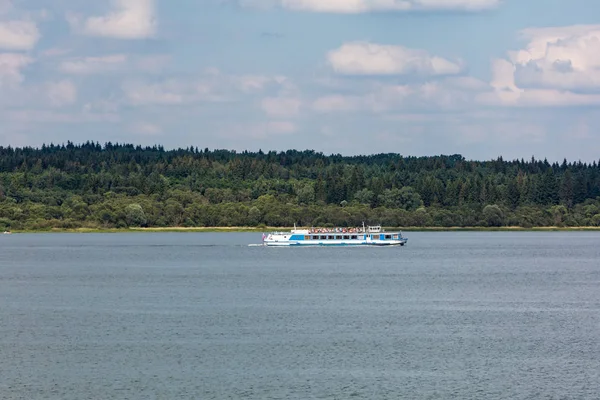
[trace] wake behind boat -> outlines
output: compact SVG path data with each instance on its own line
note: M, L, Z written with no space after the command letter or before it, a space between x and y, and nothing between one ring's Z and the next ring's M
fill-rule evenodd
M324 228L296 229L296 227L290 232L273 232L266 234L263 233L263 244L267 246L403 246L407 243L408 239L402 236L400 231L386 232L379 226L371 226L365 227L363 223L363 226L358 228L345 228L341 227L333 228Z

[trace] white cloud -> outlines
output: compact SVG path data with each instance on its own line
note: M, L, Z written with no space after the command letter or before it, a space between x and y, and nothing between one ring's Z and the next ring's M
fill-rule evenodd
M158 73L162 72L167 65L171 62L171 56L163 54L156 54L154 55L142 56L134 58L133 63L135 68L141 71L152 73Z
M262 91L266 89L270 86L276 86L285 89L291 89L293 86L287 77L281 76L274 76L274 77L262 75L243 75L241 76L233 76L225 77L225 80L230 80L232 85L237 87L244 92L249 93Z
M513 62L517 65L516 75L517 83L523 86L543 87L568 90L586 90L591 87L600 90L600 24L591 26L575 26L559 28L531 29L526 30L522 33L531 41L526 49L513 54Z
M80 17L72 15L68 16L68 19L74 29L88 35L126 39L139 39L153 37L156 32L157 24L154 0L112 0L113 7L113 11L104 16L91 17L82 22Z
M46 110L26 109L24 110L10 110L3 113L3 117L10 121L24 124L24 126L29 127L41 124L46 124L50 123L55 124L72 124L92 122L107 122L114 123L120 121L120 116L113 114L103 114L81 113L59 112Z
M389 112L402 108L410 97L415 95L415 91L419 88L406 85L395 85L373 84L371 88L359 95L342 95L338 94L328 95L320 97L313 102L312 107L316 112L325 114L334 113L362 112L363 113L377 113L377 114Z
M312 110L321 114L349 112L356 112L382 114L405 112L412 110L426 110L430 112L468 109L475 105L474 101L478 95L491 91L489 85L477 79L468 77L449 77L442 79L437 79L420 83L402 85L385 83L375 81L364 87L354 94L330 94L317 98L312 104Z
M22 69L33 62L33 59L23 54L9 53L0 53L0 88L18 86L23 80Z
M572 26L574 27L531 29L522 32L529 42L522 50L510 53L507 59L492 60L492 79L488 84L472 77L452 76L461 72L463 64L430 55L426 51L409 49L399 46L380 45L362 42L348 43L328 54L328 60L333 70L343 75L360 75L383 76L408 74L412 73L428 76L450 75L441 79L437 78L422 83L395 85L373 82L365 89L364 82L354 85L360 91L350 94L329 94L316 99L312 104L312 109L320 113L365 111L377 114L419 109L442 110L475 109L476 105L520 107L555 107L593 105L600 105L600 26Z
M482 122L472 120L467 122L463 121L454 125L457 135L458 142L465 145L477 143L490 143L494 142L496 145L517 142L524 143L526 142L539 144L546 139L547 133L544 126L526 121L517 120L505 121L497 121L493 124L489 120Z
M82 111L87 114L116 114L119 109L119 105L117 101L107 99L103 99L85 103L82 107Z
M46 85L47 93L49 99L51 104L58 107L75 103L77 99L77 88L74 83L68 80L64 80L57 82L51 82Z
M33 48L40 38L40 34L35 23L31 21L0 21L0 48L11 50L29 50Z
M460 73L463 69L461 62L453 62L441 57L431 55L424 50L410 49L402 46L384 45L365 42L351 42L343 45L339 48L328 53L327 57L328 62L335 72L347 75L400 75L407 74L436 75L450 75Z
M137 81L124 83L122 88L128 101L134 105L173 105L182 104L190 101L193 97L193 93L185 83L175 80L169 80L162 82L149 84Z
M124 72L142 72L156 73L162 71L165 66L170 60L169 56L163 55L137 56L122 54L112 54L110 55L95 57L79 57L65 60L60 63L59 68L62 72L75 75L85 75Z
M486 91L490 89L490 84L478 79L473 77L464 76L455 76L451 77L448 77L440 81L446 87L452 89L460 90L469 92L477 92Z
M0 87L2 95L0 98L0 110L19 109L38 109L57 108L76 104L78 97L78 87L71 81L66 79L60 80L52 80L41 82L21 84L22 78L19 72L12 71L5 75L0 72ZM28 60L19 60L17 61L28 62ZM0 55L2 59L4 55Z
M255 76L249 75L247 76L242 76L233 78L236 82L234 84L238 86L242 91L247 92L261 91L270 81L270 78L263 76ZM219 72L216 76L219 80L223 75Z
M131 125L130 128L133 132L141 135L152 136L160 135L162 132L162 128L158 125L146 122L138 122Z
M175 78L157 82L150 83L139 80L125 82L122 88L129 103L136 105L149 105L186 104L196 102L229 102L243 98L274 93L279 95L284 94L293 86L287 78L280 76L273 77L256 75L228 75L216 69L208 69L198 76L186 79ZM288 99L288 106L291 106L291 100Z
M516 66L512 63L506 60L501 59L497 59L492 61L492 80L490 84L493 88L499 91L519 92L520 90L515 83L515 79L514 75L516 70Z
M370 12L397 11L452 10L477 11L494 8L500 4L501 0L240 0L241 4L246 6L265 7L278 6L297 11L352 14Z
M326 95L318 98L313 102L312 107L316 112L323 113L348 112L354 111L359 109L363 100L358 96L336 95Z
M220 129L219 136L238 140L241 138L249 138L255 140L261 140L277 136L283 136L292 134L298 131L298 126L292 122L283 120L275 120L271 121L245 124L236 124L224 127Z
M264 112L271 117L282 118L280 117L287 118L296 116L301 112L302 102L300 99L287 97L266 97L261 102L261 106Z
M499 91L484 93L477 97L480 103L491 105L514 106L541 107L562 107L573 106L600 105L600 94L583 94L567 91L563 91L551 89L526 89L518 92L510 91Z
M385 113L400 108L406 107L408 99L415 96L415 92L419 90L418 86L382 84L375 84L373 89L363 95L361 109L370 111L376 113Z
M62 48L56 47L52 48L50 48L41 52L41 56L45 57L46 58L51 58L63 56L70 53L73 50L69 49Z
M487 103L515 106L521 105L536 106L561 106L595 104L600 104L600 96L594 93L600 93L600 25L578 25L565 27L525 29L521 34L528 40L528 44L521 50L510 52L508 59L494 60L492 66L493 77L491 83L496 92L483 95L480 99Z
M266 133L271 134L290 134L296 132L297 128L295 124L291 122L287 121L270 121L264 125L264 129Z
M64 73L80 75L92 74L117 71L122 69L124 64L126 63L128 59L126 55L122 54L115 54L101 57L83 57L65 61L60 64L59 69Z

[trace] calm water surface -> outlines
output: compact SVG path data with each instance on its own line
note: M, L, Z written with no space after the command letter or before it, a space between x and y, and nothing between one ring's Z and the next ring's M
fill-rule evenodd
M431 399L598 399L600 392L600 233L408 233L409 245L402 248L280 248L247 247L260 241L260 234L165 233L139 234L41 234L0 236L0 399Z

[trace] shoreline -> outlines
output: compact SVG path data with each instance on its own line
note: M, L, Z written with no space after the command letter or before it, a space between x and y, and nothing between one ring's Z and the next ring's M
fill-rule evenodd
M153 228L74 228L70 229L56 228L41 230L16 230L9 232L13 234L50 233L157 233L165 232L192 233L223 233L227 232L234 233L252 232L290 231L294 227L157 227ZM422 232L557 232L580 231L600 231L600 227L558 227L551 226L547 227L534 227L530 228L516 227L383 227L387 231Z

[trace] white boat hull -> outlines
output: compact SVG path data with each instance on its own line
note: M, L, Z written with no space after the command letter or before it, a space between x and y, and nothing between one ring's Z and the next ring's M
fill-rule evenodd
M352 247L356 247L360 246L367 247L372 246L383 247L400 246L404 246L407 242L389 243L391 242L381 243L317 243L311 243L307 241L300 242L289 242L285 243L281 242L265 242L264 245L270 247L316 247L314 246L323 247L343 246Z
M369 240L366 241L362 240L338 240L340 241L332 240L323 241L317 240L308 240L292 241L286 240L282 241L266 240L262 243L266 246L276 247L295 246L320 246L324 247L335 246L404 246L408 239L403 239L401 240L387 240L383 241Z

